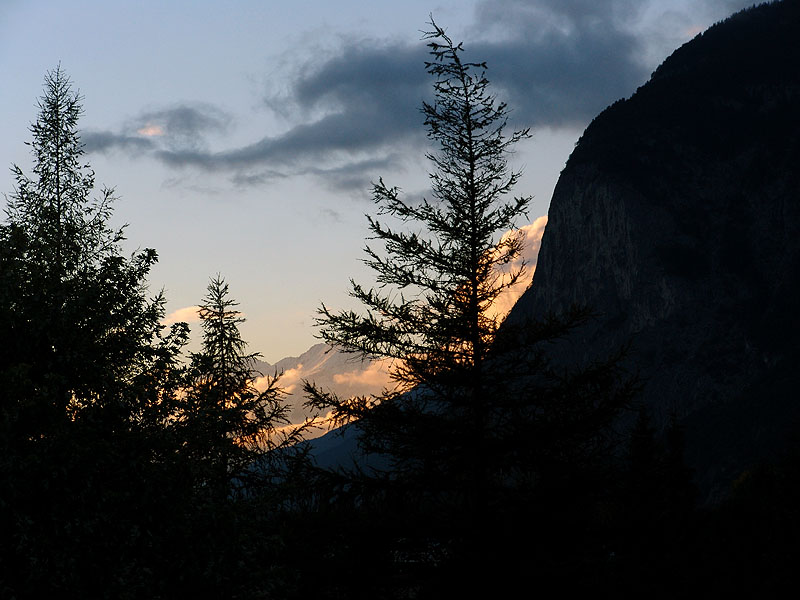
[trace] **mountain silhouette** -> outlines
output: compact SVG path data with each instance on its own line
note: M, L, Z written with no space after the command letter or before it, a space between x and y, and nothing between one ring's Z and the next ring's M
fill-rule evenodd
M644 386L641 398L658 426L664 428L673 415L685 430L687 459L707 500L713 501L745 469L759 461L771 460L793 447L800 423L800 147L800 2L785 1L749 8L708 29L674 52L630 98L615 103L594 119L578 142L555 188L533 283L510 313L511 322L561 311L574 303L590 307L599 317L553 350L565 363L592 359L630 341L627 366L641 374Z

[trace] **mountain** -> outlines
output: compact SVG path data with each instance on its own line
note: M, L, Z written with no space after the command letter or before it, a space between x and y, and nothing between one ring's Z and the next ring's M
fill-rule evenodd
M655 421L663 427L673 413L685 429L687 459L702 490L712 499L748 466L786 451L800 427L800 132L800 1L783 1L751 8L717 24L675 51L631 98L614 103L593 121L580 139L555 187L532 285L517 303L509 317L514 323L560 311L574 303L591 306L599 318L554 349L560 360L572 363L599 357L630 341L628 366L641 374L644 384L642 399Z
M323 343L318 343L298 357L286 357L273 364L263 361L256 361L255 369L267 377L281 372L280 385L287 394L286 399L290 406L290 417L293 423L300 423L311 414L302 407L306 399L303 393L303 379L310 380L323 390L332 391L341 396L361 396L380 393L390 382L385 361L360 360L357 356L344 353ZM508 272L525 264L527 270L514 287L505 290L492 306L492 314L506 314L522 294L529 283L535 271L540 241L548 218L541 215L532 222L519 228L525 236L525 249L514 263L503 266L502 272ZM355 445L354 432L348 432L346 438L351 441L346 444L348 448ZM256 386L262 390L266 384L266 379L261 377ZM336 433L332 438L338 440L342 438Z
M384 364L379 361L362 360L353 355L344 353L320 342L298 357L286 357L273 364L262 361L257 361L255 368L266 377L281 374L279 385L287 395L286 400L290 407L290 418L293 423L301 423L309 413L302 407L305 400L303 392L303 381L307 380L316 384L320 389L332 391L341 396L359 396L379 393L390 381ZM263 378L256 381L256 387L263 389L265 382Z

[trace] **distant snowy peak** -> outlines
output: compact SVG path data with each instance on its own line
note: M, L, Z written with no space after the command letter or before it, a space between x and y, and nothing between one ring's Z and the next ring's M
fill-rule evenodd
M310 381L323 390L332 392L344 397L379 394L390 381L385 362L379 361L363 360L356 355L344 353L323 343L314 345L298 357L286 357L273 364L257 360L256 369L265 376L257 381L256 386L261 389L266 385L266 378L271 377L277 372L280 376L279 385L287 395L287 401L291 408L290 416L293 422L302 422L307 413L302 406L306 399L303 392L303 381Z

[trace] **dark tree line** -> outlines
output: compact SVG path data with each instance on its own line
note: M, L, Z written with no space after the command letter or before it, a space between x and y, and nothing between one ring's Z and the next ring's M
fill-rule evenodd
M490 312L493 301L520 278L523 269L502 271L518 258L524 240L515 228L531 200L509 196L522 173L508 169L507 156L529 131L506 132L508 108L491 93L484 63L465 61L463 49L432 21L428 39L434 96L422 109L431 146L431 196L415 204L381 180L372 188L378 215L367 218L373 244L365 249L376 284L351 286L364 311L337 312L322 305L318 322L322 339L345 351L390 361L393 386L377 396L345 399L307 383L309 404L359 440L359 452L335 469L318 468L303 437L305 426L290 427L276 372L263 392L255 388L255 358L238 331L243 319L221 276L212 278L200 306L202 347L187 356L188 324L163 325L165 298L148 296L147 277L158 256L150 248L125 257L120 246L125 231L109 228L114 190L97 190L78 135L81 100L60 68L48 74L32 132L33 174L12 168L15 181L0 234L0 597L119 598L389 598L506 597L523 583L546 595L552 587L667 595L701 585L703 571L722 573L725 563L714 558L720 531L753 506L760 490L791 469L762 469L740 483L738 501L715 513L697 512L677 421L661 440L641 408L638 423L624 431L620 417L633 406L637 383L618 366L622 353L566 368L550 359L550 345L592 318L585 306L537 322L507 323ZM793 488L769 495L787 512ZM743 562L735 543L723 555Z
M122 255L123 231L109 228L114 192L105 188L95 195L94 172L85 163L77 126L82 103L60 67L47 75L36 122L32 126L33 176L14 166L15 189L8 199L5 223L0 226L0 535L0 594L4 597L183 597L187 595L238 596L252 563L243 562L242 551L260 535L257 514L244 525L242 518L258 502L256 480L267 476L269 451L292 444L292 434L275 429L288 423L275 376L264 391L255 390L254 361L238 331L241 318L222 278L213 278L201 306L202 350L183 361L182 352L189 336L186 323L162 327L165 300L161 294L148 298L147 276L158 255L148 248L129 257Z

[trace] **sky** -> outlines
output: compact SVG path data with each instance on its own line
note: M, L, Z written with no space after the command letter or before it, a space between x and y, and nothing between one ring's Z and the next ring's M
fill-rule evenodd
M443 0L371 1L295 0L291 3L268 0L189 1L55 0L0 0L0 166L0 193L13 193L12 163L30 174L29 131L46 72L60 64L84 99L81 135L98 184L116 189L114 226L127 224L126 252L155 247L161 259L150 275L151 292L165 291L170 319L192 319L211 276L223 275L247 320L241 327L244 338L270 362L298 355L317 342L314 316L321 302L334 309L358 308L348 296L350 277L368 286L374 279L363 263L367 215L376 212L370 196L371 183L380 177L412 198L427 195L427 141L419 106L431 97L432 79L424 70L427 49L421 35L431 17L455 40L463 42L467 60L486 61L493 92L512 109L509 129L530 127L534 136L520 144L508 163L524 171L514 195L534 197L528 217L517 224L531 231L531 252L537 245L555 182L578 138L593 117L617 99L630 96L671 52L709 26L753 2L740 0Z

